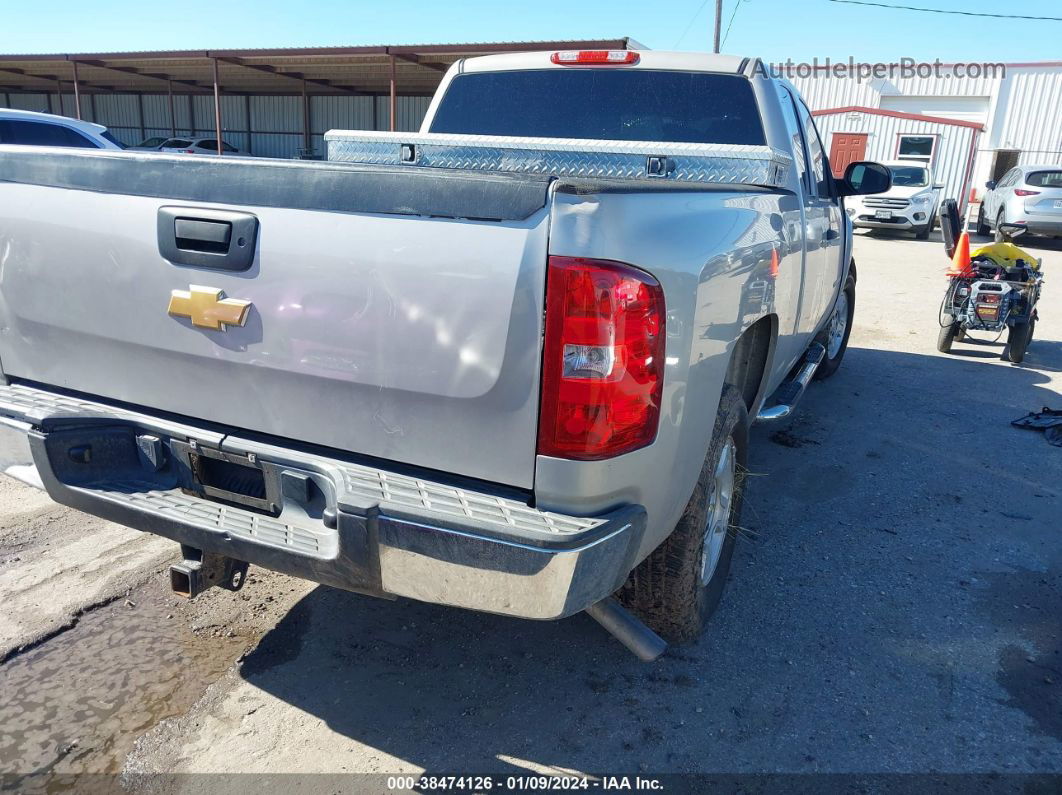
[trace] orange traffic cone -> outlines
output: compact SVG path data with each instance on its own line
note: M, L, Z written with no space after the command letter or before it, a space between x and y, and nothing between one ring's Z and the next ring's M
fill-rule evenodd
M971 274L970 267L971 262L969 233L964 231L960 236L952 260L952 264L946 275L950 278L957 277L966 277Z
M769 268L769 274L772 279L777 279L779 274L779 257L777 248L772 247L771 254L771 258Z

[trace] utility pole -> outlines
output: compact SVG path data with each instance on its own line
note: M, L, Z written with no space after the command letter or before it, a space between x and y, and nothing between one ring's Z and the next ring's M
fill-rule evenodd
M720 53L721 20L723 8L723 0L716 0L715 7L714 40L713 53Z

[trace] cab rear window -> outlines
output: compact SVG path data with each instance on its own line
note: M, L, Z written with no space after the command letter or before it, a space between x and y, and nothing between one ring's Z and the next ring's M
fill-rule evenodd
M765 145L765 135L750 82L741 76L706 73L611 69L557 69L463 74L455 77L441 100L429 131L440 133L636 141Z

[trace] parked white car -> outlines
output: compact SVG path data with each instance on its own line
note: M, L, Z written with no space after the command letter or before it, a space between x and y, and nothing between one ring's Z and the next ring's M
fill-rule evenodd
M177 137L165 139L151 138L134 148L174 154L201 154L218 155L217 138ZM222 149L224 154L231 155L243 154L235 147L222 140Z
M856 196L846 199L846 211L851 218L854 227L889 229L913 232L918 239L926 240L934 227L944 185L935 184L932 169L918 162L906 161L890 161L885 163L893 173L892 188L885 193L871 196Z
M113 136L104 126L63 116L22 110L0 109L0 143L7 144L85 148L126 149L126 145Z
M988 235L1005 223L1023 224L1030 234L1049 236L1062 236L1062 169L1057 165L1025 165L1012 168L997 182L989 182L978 213L977 234Z

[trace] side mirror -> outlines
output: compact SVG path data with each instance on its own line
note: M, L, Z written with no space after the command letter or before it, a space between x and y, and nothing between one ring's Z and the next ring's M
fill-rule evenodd
M1012 239L1021 236L1027 232L1027 227L1021 224L1009 223L1004 223L1000 225L999 230L1004 239Z
M933 187L934 190L943 190L946 186L942 183L938 184L934 184Z
M985 187L989 190L994 190L997 184L996 180L990 180L985 183Z
M846 169L844 177L838 184L838 189L841 196L874 194L888 191L892 186L892 177L891 170L885 166L871 161L858 161L850 164Z

